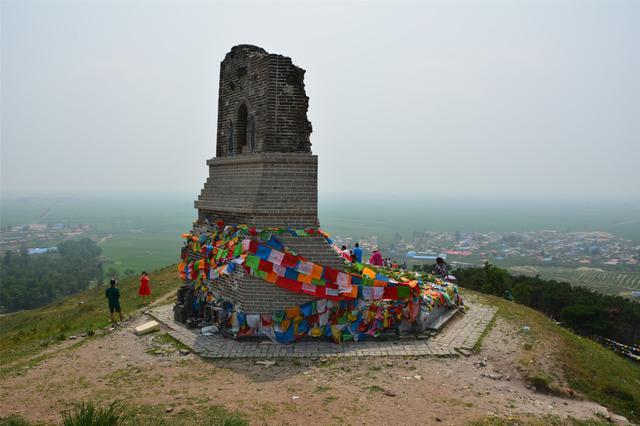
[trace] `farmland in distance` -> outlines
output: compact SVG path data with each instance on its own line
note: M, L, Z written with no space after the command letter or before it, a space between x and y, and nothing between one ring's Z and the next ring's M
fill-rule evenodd
M640 291L640 272L627 272L609 271L598 268L588 267L569 268L565 267L539 266L514 266L507 268L509 272L516 275L520 274L524 275L533 276L539 275L544 279L568 282L574 285L588 287L605 294L619 295L625 297L629 297L632 291Z

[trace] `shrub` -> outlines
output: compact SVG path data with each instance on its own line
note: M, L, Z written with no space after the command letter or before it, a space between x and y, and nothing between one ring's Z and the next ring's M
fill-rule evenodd
M30 426L29 422L21 418L22 417L12 415L12 416L5 418L0 419L0 426Z
M77 404L73 409L63 412L63 426L118 426L127 424L133 420L133 416L123 401L115 401L106 406L100 406L90 401Z

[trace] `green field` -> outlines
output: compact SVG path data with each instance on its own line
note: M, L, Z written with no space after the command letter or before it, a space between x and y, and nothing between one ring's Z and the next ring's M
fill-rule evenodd
M598 206L580 204L536 203L532 201L512 200L429 198L413 198L394 196L358 196L325 197L321 195L319 201L319 217L323 229L328 232L358 239L378 235L383 248L395 240L395 233L399 232L405 239L411 239L412 232L418 230L447 231L526 231L538 229L579 230L595 230L608 231L625 238L640 240L640 207L633 203L603 203ZM92 230L88 236L100 242L108 269L113 267L121 273L128 269L135 271L152 270L177 261L180 245L180 234L189 230L196 214L193 204L194 194L179 196L89 196L4 198L0 204L0 222L1 226L40 223L90 224ZM577 276L559 267L558 271L544 271L544 277L565 280L603 288L610 292L628 291L637 281L601 274ZM614 277L613 291L601 283ZM480 259L460 258L462 262L481 263ZM521 265L527 259L516 259ZM400 252L395 257L402 261ZM511 263L502 266L518 266Z
M513 274L520 274L532 276L539 275L542 279L570 282L573 285L591 288L601 293L625 296L629 296L632 291L640 291L640 273L636 272L627 272L607 271L597 268L582 267L574 268L558 267L536 266L514 266L506 268Z
M113 267L121 273L128 269L132 269L138 273L142 271L152 271L177 262L179 258L181 243L180 234L173 232L165 232L152 234L144 233L140 234L126 233L116 234L99 244L103 251L103 255L108 261L106 269Z
M91 226L91 230L87 236L99 242L105 262L105 269L114 268L121 273L128 269L133 270L139 273L143 270L151 271L177 262L181 243L180 234L189 230L196 214L192 200L185 198L124 197L116 199L109 197L71 197L41 198L27 197L2 200L1 219L2 226L35 223L44 223L49 224L62 223L70 225L87 224ZM48 246L57 242L47 242Z

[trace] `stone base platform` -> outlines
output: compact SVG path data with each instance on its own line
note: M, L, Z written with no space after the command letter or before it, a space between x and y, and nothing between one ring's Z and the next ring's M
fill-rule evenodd
M204 358L284 358L319 357L413 356L457 356L462 352L471 351L495 315L496 308L474 303L467 312L456 316L435 336L428 339L402 338L392 341L369 340L358 342L345 342L339 345L328 341L304 341L289 345L276 344L269 341L239 341L218 335L203 336L198 329L189 329L173 320L172 306L164 306L153 310L148 313L168 328L168 333Z

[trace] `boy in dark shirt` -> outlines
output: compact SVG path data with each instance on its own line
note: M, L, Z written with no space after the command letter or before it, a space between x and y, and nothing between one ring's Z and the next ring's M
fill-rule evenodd
M118 312L121 323L123 319L119 298L120 300L120 294L119 290L115 287L117 282L115 278L111 278L110 286L105 293L108 300L108 303L112 324L116 324L114 317L114 312Z

